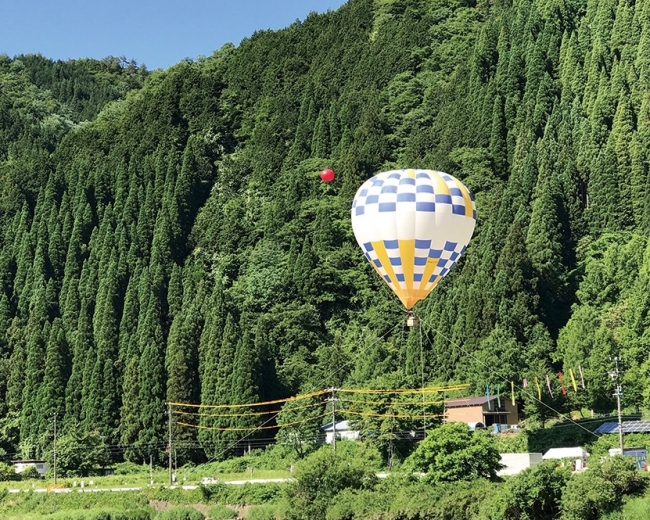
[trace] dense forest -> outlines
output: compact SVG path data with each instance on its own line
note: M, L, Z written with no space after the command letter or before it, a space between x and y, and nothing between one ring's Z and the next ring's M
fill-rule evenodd
M281 31L262 31L205 57L153 72L123 59L55 61L32 55L0 58L0 449L8 456L40 456L51 445L54 414L63 433L97 431L129 461L160 457L167 440L167 402L218 405L271 401L333 387L391 389L467 382L472 392L553 376L554 398L544 390L541 403L523 393L518 396L531 418L583 408L605 413L613 408L612 356L623 358L624 406L630 410L650 405L650 243L650 186L650 2L627 0L351 0L337 11L311 15ZM407 329L399 302L366 262L352 235L349 206L360 183L380 171L404 167L438 169L459 177L475 195L479 221L475 235L459 265L416 310L423 326ZM312 409L286 403L279 417L249 413L182 415L183 422L204 428L173 424L173 438L187 448L181 458L222 457L247 428L323 415L323 398L315 395ZM556 373L581 368L586 386L563 396ZM321 183L317 173L327 166L338 173L334 183ZM385 412L393 405L368 401L356 406ZM388 427L379 418L364 420L365 429ZM248 439L275 433L261 429Z

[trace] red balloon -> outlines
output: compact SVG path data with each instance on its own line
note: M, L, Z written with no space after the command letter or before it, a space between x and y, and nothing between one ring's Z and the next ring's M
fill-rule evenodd
M335 179L335 173L333 170L329 169L325 169L321 171L319 175L322 181L329 183L330 182Z

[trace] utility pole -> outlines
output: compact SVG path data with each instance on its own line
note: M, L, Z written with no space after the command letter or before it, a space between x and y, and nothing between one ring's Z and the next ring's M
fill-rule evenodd
M57 429L57 412L53 412L54 420L54 431L53 454L53 466L54 482L55 487L57 483L56 466L56 451Z
M172 415L171 404L168 404L168 458L169 480L169 486L172 487Z
M334 453L336 453L336 411L335 404L336 400L335 395L335 389L330 387L331 397L326 400L332 402L332 433L333 431L332 444Z
M621 361L619 357L614 357L613 359L615 363L615 370L609 374L611 378L616 381L616 389L613 395L616 397L617 401L618 427L619 431L619 442L621 455L624 455L624 445L623 436L622 419L621 404L622 388L619 377L620 375L618 364L620 360Z

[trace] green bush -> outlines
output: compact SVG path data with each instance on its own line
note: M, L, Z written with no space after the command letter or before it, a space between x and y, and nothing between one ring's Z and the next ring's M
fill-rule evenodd
M122 463L117 463L115 466L115 475L128 475L144 473L149 474L149 466L141 465L130 462L124 462Z
M618 502L615 486L608 480L591 472L587 472L575 475L568 482L562 496L561 506L563 520L596 520L616 506Z
M277 517L277 506L269 505L260 505L251 508L247 513L245 517L248 520L275 520Z
M161 512L156 516L156 520L204 520L205 516L201 512L194 508L190 507L182 506L177 507L173 507L167 510Z
M237 518L237 513L232 509L224 505L217 505L208 509L208 514L207 518L211 520L229 520Z
M19 474L21 480L37 479L41 479L42 478L40 474L36 469L34 466L30 466L30 467L26 469Z
M501 487L499 491L489 496L481 506L481 518L496 520L525 518L531 520L542 520L556 518L559 512L563 488L571 477L571 473L569 469L559 465L557 461L549 460L527 469L518 475L511 478Z
M280 497L281 491L288 484L278 483L266 483L246 484L234 486L221 483L199 486L199 491L201 495L201 501L205 503L214 503L238 505L256 505L273 501Z
M321 450L312 454L296 466L295 480L286 487L286 498L289 505L288 518L293 519L320 519L324 518L328 506L339 492L345 489L371 489L377 481L373 462L365 458L348 458L334 453L330 450Z

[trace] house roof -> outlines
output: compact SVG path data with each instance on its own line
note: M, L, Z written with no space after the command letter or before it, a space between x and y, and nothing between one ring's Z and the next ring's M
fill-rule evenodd
M445 405L447 408L451 408L471 406L477 406L487 404L488 400L487 396L481 396L479 397L467 398L463 398L453 399L446 401ZM497 397L495 396L490 396L490 402L496 401Z
M622 424L623 433L646 432L650 432L650 421L624 421ZM619 433L618 422L605 422L597 428L594 432L598 434L613 433Z
M590 455L581 447L566 447L562 448L551 448L543 455L543 459L552 459L575 458L582 458L583 454Z
M348 421L346 420L342 420L344 421L337 421L336 424L336 430L337 432L344 431L348 431L351 429ZM329 432L333 431L332 424L331 422L320 427L321 432L322 431Z

